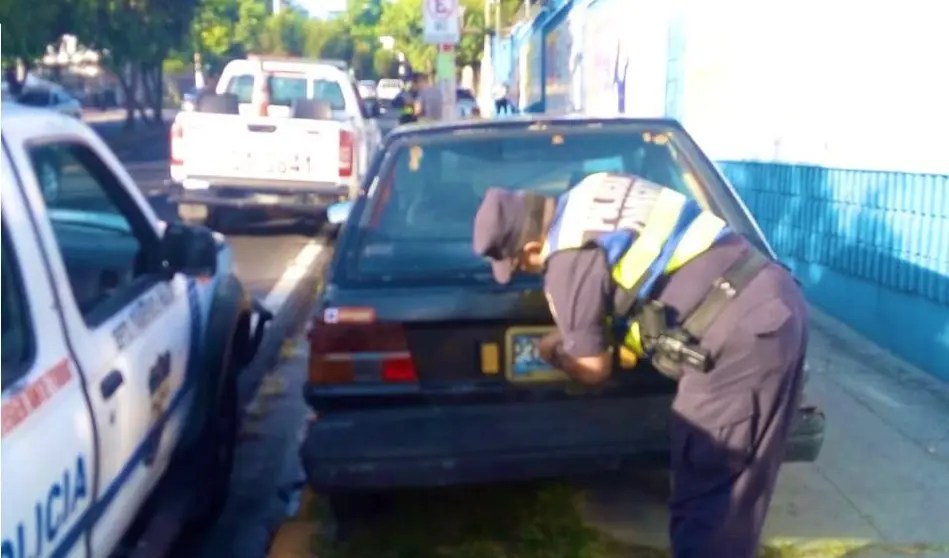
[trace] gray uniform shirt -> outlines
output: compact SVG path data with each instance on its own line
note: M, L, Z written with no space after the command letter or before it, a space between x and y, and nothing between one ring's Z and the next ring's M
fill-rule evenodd
M440 120L444 118L443 111L444 104L440 88L433 86L429 86L418 92L417 101L422 105L422 118L426 118L436 120Z

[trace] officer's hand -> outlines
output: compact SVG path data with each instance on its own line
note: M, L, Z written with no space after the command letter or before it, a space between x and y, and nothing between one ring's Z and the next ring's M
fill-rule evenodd
M562 341L562 335L558 330L543 337L538 343L538 353L543 360L556 367L558 366L556 355L556 350Z

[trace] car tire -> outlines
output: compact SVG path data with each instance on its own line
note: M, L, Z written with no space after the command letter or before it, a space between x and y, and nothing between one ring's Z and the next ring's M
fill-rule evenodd
M198 528L208 525L216 519L224 509L230 493L231 479L234 466L240 419L240 406L236 370L231 370L235 362L233 355L233 337L228 344L223 373L225 377L213 412L208 415L207 423L197 448L197 457L194 477L198 482L196 493L200 494L195 503L189 523Z

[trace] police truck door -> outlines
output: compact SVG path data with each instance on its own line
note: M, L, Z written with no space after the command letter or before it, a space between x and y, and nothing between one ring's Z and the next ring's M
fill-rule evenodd
M73 350L88 377L91 406L100 441L99 477L95 487L101 514L89 525L94 557L109 555L163 474L177 424L166 426L166 417L183 382L189 335L186 284L181 277L169 281L156 271L160 261L158 233L125 186L92 147L79 138L27 146L40 192L46 192L45 200L34 205L53 272L69 279L59 286L63 317Z
M93 425L81 371L72 357L63 335L57 304L33 229L8 162L5 157L2 166L2 244L0 268L2 275L2 408L2 537L0 557L9 558L61 556L71 558L87 557L87 544L83 520L92 510L96 461Z

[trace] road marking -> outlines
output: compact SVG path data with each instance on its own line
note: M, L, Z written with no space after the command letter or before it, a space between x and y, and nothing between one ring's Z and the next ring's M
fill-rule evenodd
M264 299L264 305L273 312L278 312L295 287L297 283L305 277L310 267L326 246L312 239L304 246L288 266L283 274Z

